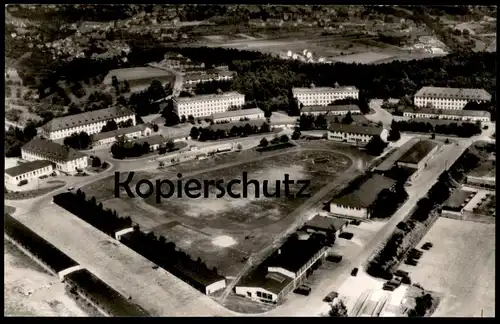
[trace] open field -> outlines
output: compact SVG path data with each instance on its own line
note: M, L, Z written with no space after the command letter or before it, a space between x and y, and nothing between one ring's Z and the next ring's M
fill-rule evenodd
M426 235L417 246L418 250L424 242L432 242L434 246L429 251L425 251L417 266L402 265L401 269L409 272L412 281L420 284L426 289L440 293L444 295L439 306L433 316L474 317L480 317L483 309L483 316L490 317L495 316L495 295L494 291L495 281L495 225L456 220L445 218L439 218Z
M385 54L381 53L373 52L365 52L363 53L358 53L350 55L346 55L342 56L334 57L333 60L338 62L349 63L367 64L372 63L381 60L387 59L391 57L394 57L394 55Z
M60 282L58 278L48 273L34 261L24 254L11 243L4 239L4 316L88 316L65 292L64 284Z

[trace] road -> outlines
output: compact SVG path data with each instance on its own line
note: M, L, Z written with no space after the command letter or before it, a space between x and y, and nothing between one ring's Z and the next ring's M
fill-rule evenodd
M400 116L395 116L390 113L385 109L381 108L383 101L382 99L374 99L369 102L369 107L375 111L373 114L371 114L365 115L366 118L371 121L376 123L381 121L385 127L390 127L392 120L401 121L399 120L404 120L408 119L408 118Z
M173 88L173 94L164 99L169 99L173 96L175 96L179 95L182 89L183 81L183 74L177 70L163 66L163 65L152 63L147 64L151 67L157 68L171 73L175 75L175 80Z

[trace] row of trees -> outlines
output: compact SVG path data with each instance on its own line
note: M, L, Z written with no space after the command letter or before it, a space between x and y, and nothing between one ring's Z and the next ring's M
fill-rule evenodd
M16 127L11 127L5 132L4 147L5 157L17 157L21 156L21 147L32 139L37 135L37 131L35 125L32 123L28 123L26 127L22 130Z
M235 125L228 131L223 129L219 129L215 130L210 127L202 128L193 127L190 132L190 138L201 141L214 140L239 136L244 137L255 134L262 133L269 133L271 130L270 125L264 122L260 127L248 123L243 126L239 126Z
M400 206L408 197L407 193L404 186L405 180L397 181L394 190L386 189L381 190L373 204L370 207L370 214L372 218L386 218L390 217L397 211Z
M115 233L121 230L132 227L132 222L130 217L120 218L115 210L105 209L101 203L97 203L96 197L92 196L90 199L86 199L85 193L78 189L76 194L70 193L65 193L54 196L54 203L67 210L108 235L114 237Z
M467 150L451 167L449 171L445 171L439 176L438 180L431 188L425 197L419 200L416 208L410 217L406 222L398 224L399 229L393 234L384 247L368 264L367 271L370 275L378 277L386 277L400 258L403 257L405 251L402 244L405 236L410 234L415 227L416 222L422 223L428 220L429 216L434 212L435 208L445 202L451 195L450 189L453 188L453 183L463 177L463 175L476 167L480 159L469 150Z
M264 147L264 148L269 146L269 144L274 145L276 145L280 143L287 143L289 142L289 138L287 135L283 135L279 137L275 137L269 142L265 137L261 139L260 143L259 144L260 147Z
M64 138L63 142L64 144L65 145L78 150L84 150L88 148L91 144L91 137L85 132L81 132L79 133L74 133L68 137Z
M122 159L132 157L139 157L150 152L151 151L150 146L147 142L143 143L142 145L138 143L134 143L127 141L122 135L111 147L111 152L114 158L118 159Z
M481 129L480 125L467 122L457 123L451 122L447 124L441 124L433 125L429 122L424 122L414 121L408 120L410 121L393 121L393 126L397 127L398 131L403 131L427 133L432 133L448 135L455 135L459 137L469 137L477 135L481 133Z

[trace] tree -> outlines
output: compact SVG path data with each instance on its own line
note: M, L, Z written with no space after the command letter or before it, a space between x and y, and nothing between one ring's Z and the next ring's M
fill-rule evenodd
M350 124L354 121L353 119L350 111L348 111L348 112L344 117L342 120L342 124Z
M68 137L66 137L63 141L64 145L68 146L75 149L80 150L86 149L90 146L91 142L90 136L85 132L80 132L82 133L74 133Z
M152 128L154 132L158 132L159 130L159 126L157 124L153 124L152 127Z
M365 150L370 154L376 156L380 155L383 151L387 145L380 137L380 136L377 135L372 137L365 147Z
M294 131L291 138L293 139L291 140L298 140L300 138L301 134L300 130L297 129L295 130Z
M431 139L435 139L436 136L435 133L432 133L431 135Z
M398 123L393 120L392 122L390 131L388 136L388 140L391 141L398 141L401 137L401 135L399 129Z
M267 147L269 145L268 141L265 137L263 138L262 138L259 144L259 146L263 147Z
M118 94L119 92L119 82L116 76L112 76L112 85L115 89Z
M109 120L106 124L101 130L101 132L106 132L113 131L118 129L118 127L117 123L113 120Z
M197 127L192 127L190 133L190 137L195 140L199 138L198 137L200 133Z
M186 116L184 115L182 115L180 121L182 123L186 123Z
M322 114L321 114L317 116L315 121L314 122L315 127L319 129L326 129L327 127L327 121L324 115Z
M194 116L193 115L189 115L188 117L188 121L192 123L193 121L194 123Z
M172 151L175 147L175 142L174 144L173 140L168 140L166 144L166 147L168 151Z
M126 79L124 82L123 92L126 93L130 92L130 86L128 81Z
M348 313L347 308L343 302L344 301L339 300L338 302L332 305L331 304L331 308L329 312L329 316L332 317L347 317L348 315Z
M283 134L280 138L280 142L285 143L289 142L289 138L288 136L284 134L284 136Z
M95 156L92 160L92 167L99 167L101 166L101 162L100 158L96 156L96 158Z
M271 131L270 127L268 123L264 122L261 126L259 132L262 133L267 133Z

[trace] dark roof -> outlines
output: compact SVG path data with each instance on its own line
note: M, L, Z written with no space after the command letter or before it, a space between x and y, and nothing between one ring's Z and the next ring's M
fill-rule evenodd
M132 141L132 145L136 144L142 145L147 142L150 146L153 145L166 143L168 140L161 135L153 135L153 136L142 138Z
M301 111L302 113L317 112L323 112L323 111L327 112L334 111L346 111L344 110L353 111L358 111L361 109L356 105L333 105L329 106L307 106L303 107Z
M147 126L147 124L140 124L130 127L124 128L120 128L116 130L105 132L100 133L92 135L92 141L96 141L113 137L134 133L139 131L143 131Z
M82 153L66 146L61 145L50 141L38 138L34 138L23 146L21 150L38 154L47 159L47 160L63 162L71 161L82 158L86 156Z
M305 225L307 227L318 229L327 230L332 226L337 230L338 230L348 223L345 219L321 216L322 215L316 215L313 219L309 220Z
M28 172L40 169L48 166L53 165L53 163L49 161L43 160L35 160L37 161L28 162L20 164L11 168L5 170L5 174L6 173L13 177L24 174Z
M398 159L404 154L415 144L421 139L414 137L412 138L411 138L400 147L395 150L391 155L378 166L377 166L375 170L380 172L384 172L388 171L393 167L394 167Z
M129 109L122 106L114 106L108 108L92 111L52 119L42 127L45 131L50 132L85 125L102 121L106 121L120 117L130 116L135 114Z
M430 114L441 115L457 116L468 117L489 117L490 113L486 111L476 110L469 110L447 109L422 108L416 110L412 108L406 108L403 112L416 113Z
M22 245L26 246L28 250L42 260L52 269L56 272L59 272L79 264L56 248L50 243L8 214L4 213L4 233Z
M260 108L250 108L248 109L242 109L236 110L217 113L213 113L212 115L213 119L218 119L222 118L244 116L260 114L264 114L264 110L263 112Z
M378 135L380 136L384 128L380 127L369 126L355 125L350 125L338 123L331 123L329 126L328 130L332 132L337 132L355 134L361 134L374 136Z
M391 188L396 182L396 181L382 175L376 174L372 174L369 178L362 183L358 188L346 193L341 196L333 198L331 202L335 204L355 207L362 208L368 208L375 200L381 190Z
M263 269L263 271L255 271L247 276L241 279L237 286L242 287L258 287L266 290L277 295L293 281L293 279L279 273L267 273L267 269Z
M456 190L449 198L445 203L443 207L444 209L449 208L454 209L462 207L461 205L469 198L471 198L477 193L468 191L460 190Z
M430 153L432 149L437 146L437 143L429 140L423 140L416 143L404 154L396 162L409 163L417 163L419 162Z
M295 273L301 268L317 253L325 246L313 238L305 240L291 238L276 251L270 258L268 266L271 267L279 267Z
M205 288L212 284L226 279L222 276L217 274L209 270L202 268L196 269L194 262L193 262L191 267L182 265L178 263L175 267L178 273L172 273L185 281L194 282L201 286L205 287Z
M429 123L433 126L440 125L447 125L455 123L456 124L461 125L465 122L463 121L452 120L446 119L438 119L420 118L412 118L406 121L407 122L411 123L416 122L425 123Z
M239 127L243 127L247 124L248 124L253 127L254 126L261 127L263 123L266 123L266 121L260 120L250 120L248 121L242 121L226 123L216 124L209 126L209 129L214 130L218 130L220 129L225 131L229 131L235 126Z
M415 97L421 97L444 98L458 99L477 100L483 100L490 101L492 96L488 92L483 89L457 88L439 87L422 87L415 95Z
M113 289L101 280L85 269L82 269L71 273L66 276L66 281L77 285L81 290L113 316L149 316L142 308L128 300L122 295Z

